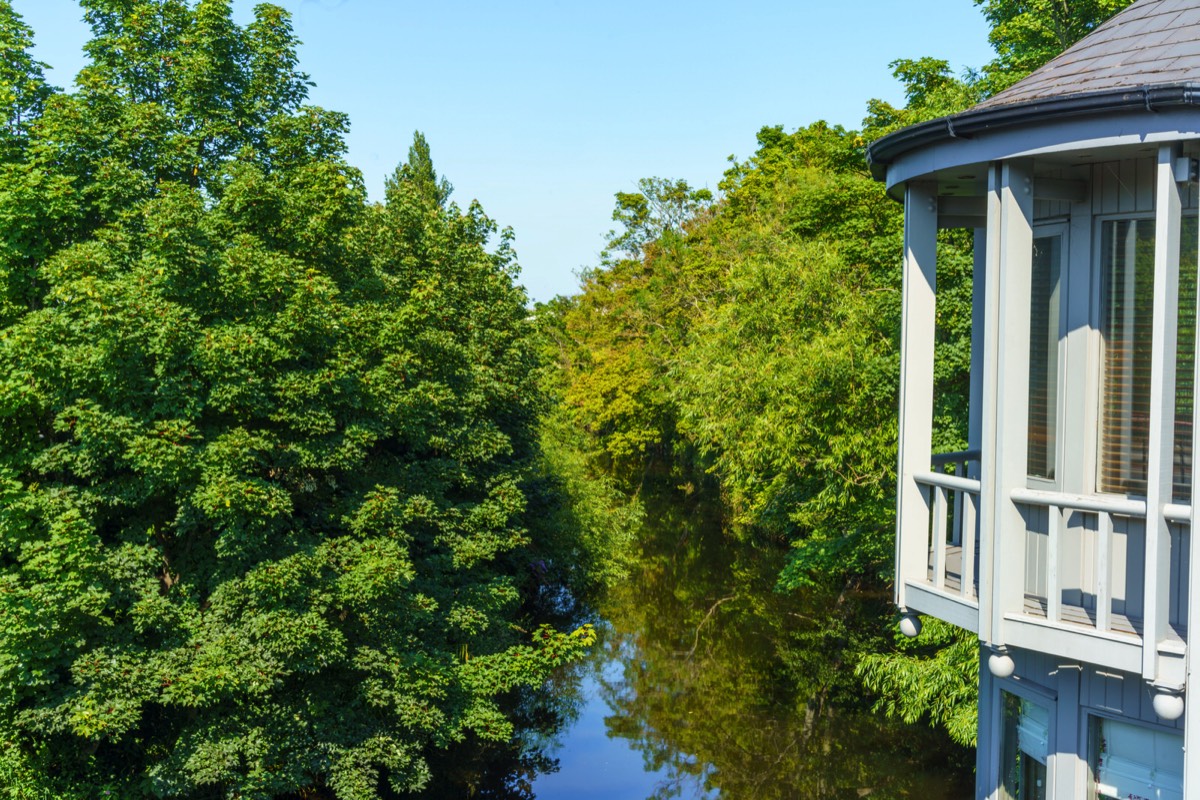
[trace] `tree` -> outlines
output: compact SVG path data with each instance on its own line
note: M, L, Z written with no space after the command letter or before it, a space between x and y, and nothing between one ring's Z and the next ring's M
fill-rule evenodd
M30 52L33 44L32 31L13 9L10 0L0 0L0 161L9 161L21 153L31 124L40 117L47 101L54 91L45 81L43 73L44 64L33 59Z
M901 109L879 99L868 100L868 113L864 123L864 138L871 141L910 125L964 111L985 97L987 85L980 73L968 71L959 79L954 76L947 61L928 57L914 60L902 59L890 63L894 75L904 86L906 103Z
M563 634L541 624L532 602L541 586L529 565L550 557L532 536L526 491L538 458L537 348L509 243L477 205L462 209L429 191L432 162L419 134L383 205L367 205L360 174L344 161L344 116L304 105L306 78L296 70L295 40L285 11L260 4L249 27L232 23L229 0L84 0L93 36L77 93L53 96L28 132L19 159L0 168L5 299L0 326L0 769L12 797L323 797L358 800L420 788L429 778L427 753L469 738L507 741L513 730L504 701L589 645L590 627Z
M414 133L414 140L409 152L407 160L397 168L393 175L386 182L387 199L392 200L400 194L404 186L410 187L420 195L425 205L431 208L444 206L453 190L452 185L443 177L439 178L433 167L429 146L423 134L418 131Z
M1102 23L1131 4L1134 0L1074 0L1068 3L1061 0L973 0L982 10L991 27L989 39L998 56L986 69L990 94L1001 90L1046 63L1092 31Z
M638 180L639 192L617 192L612 219L622 225L625 230L609 232L606 253L621 253L623 257L636 260L643 256L645 247L669 234L683 234L685 225L693 221L713 204L714 197L709 189L692 189L685 180L672 180L654 177Z

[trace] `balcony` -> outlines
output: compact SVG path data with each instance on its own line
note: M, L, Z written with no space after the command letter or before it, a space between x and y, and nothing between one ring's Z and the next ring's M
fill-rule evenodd
M1015 612L1007 608L1005 618L1016 623L1010 635L1014 644L1031 644L1065 656L1082 657L1131 672L1141 671L1148 657L1144 651L1147 609L1160 608L1162 622L1151 636L1156 645L1149 658L1156 680L1182 684L1184 677L1183 655L1187 636L1190 507L1168 503L1161 511L1161 521L1169 532L1165 571L1147 570L1147 505L1144 500L1095 495L1079 495L1019 488L1010 496L1025 520L1022 607ZM1045 637L1033 631L1039 626L1067 635L1059 639L1057 646L1047 646Z
M987 168L987 190L973 217L960 198L943 196L935 181L906 183L896 601L904 613L926 613L976 633L985 647L1001 651L1009 646L1135 674L1164 692L1181 691L1186 681L1185 648L1188 627L1191 508L1172 499L1200 489L1190 470L1199 410L1192 404L1196 345L1197 200L1182 175L1193 166L1173 146L1161 145L1156 159L1123 150L1120 161L1066 168L1025 158L994 162ZM938 304L938 228L973 227L975 239L968 439L972 452L932 455ZM1110 189L1119 193L1128 190L1126 201L1109 202Z
M1161 592L1165 595L1166 621L1157 637L1153 658L1156 677L1169 682L1182 681L1188 620L1189 506L1171 504L1164 506L1161 517L1171 533L1165 582L1146 583L1146 501L1101 495L1080 495L1026 488L1012 491L1008 501L1021 511L1022 529L1000 534L997 547L1018 548L1018 558L1003 559L1019 571L1001 576L1005 585L1022 587L1018 602L1003 605L1004 592L993 593L994 612L1005 627L1004 642L1133 672L1143 671L1146 608L1156 604ZM978 451L934 455L930 471L912 476L925 503L908 512L922 516L913 526L925 530L924 558L919 568L899 576L904 585L905 606L910 610L931 615L979 633L981 583L986 587L992 566L981 555L981 489Z
M933 456L931 471L913 476L925 501L926 558L923 575L915 575L916 581L908 581L910 594L918 606L929 609L928 613L977 632L979 585L979 518L980 484L978 479L979 453L972 451Z

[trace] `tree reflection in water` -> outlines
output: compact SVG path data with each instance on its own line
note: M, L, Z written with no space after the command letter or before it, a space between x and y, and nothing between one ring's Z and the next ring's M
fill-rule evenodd
M973 794L972 754L926 726L906 726L874 714L853 675L854 654L872 650L892 613L889 597L854 589L779 593L774 586L786 554L777 546L749 543L725 530L719 504L675 498L646 500L647 522L633 574L610 592L600 608L601 643L586 662L569 666L541 689L512 697L519 733L512 743L464 742L432 758L434 781L421 798L467 797L494 800L532 800L538 795L537 777L558 771L558 748L572 745L572 723L579 718L585 683L595 683L609 712L604 718L607 734L640 752L647 772L661 775L651 799L724 800L958 799ZM585 780L602 796L607 776L593 763ZM578 623L579 608L565 611L563 623Z
M609 736L624 738L642 753L647 769L668 775L653 797L719 797L732 800L919 797L932 800L967 797L972 793L971 753L926 727L902 725L872 714L854 678L852 654L871 647L882 617L890 616L888 599L852 589L779 594L774 585L785 555L777 548L753 546L726 535L719 510L703 503L674 503L651 506L641 560L635 574L612 593L602 609L609 625L602 655L622 666L601 672L602 695L612 712L606 719Z

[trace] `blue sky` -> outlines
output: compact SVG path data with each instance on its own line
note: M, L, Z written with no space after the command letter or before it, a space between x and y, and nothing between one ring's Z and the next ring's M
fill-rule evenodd
M405 0L280 0L294 14L302 65L316 83L310 101L351 115L350 160L363 171L372 199L382 198L383 180L406 155L414 129L426 133L436 166L455 186L454 199L463 204L476 197L498 223L514 227L524 283L535 300L574 292L579 268L594 264L610 222L614 192L632 190L641 176L680 178L715 190L731 154L743 159L754 151L755 134L763 125L783 125L788 131L820 119L858 128L868 97L900 102L901 92L887 65L891 60L929 55L947 59L956 70L988 62L987 26L972 0L859 0L850 4L825 0L743 0L739 3L614 0L605 3L551 0L409 2ZM53 66L52 82L68 87L82 63L80 48L88 35L75 0L12 0L37 35L37 57ZM234 0L239 21L249 21L254 0Z

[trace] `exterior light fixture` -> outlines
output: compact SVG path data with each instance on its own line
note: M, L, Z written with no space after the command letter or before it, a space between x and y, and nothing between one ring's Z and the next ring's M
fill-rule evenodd
M988 659L988 666L989 670L993 676L1003 679L1011 677L1015 672L1015 663L1011 656L1004 650L998 650L990 655Z
M1185 704L1184 699L1181 693L1174 690L1164 689L1159 687L1154 695L1152 703L1156 715L1163 720L1172 721L1179 719L1184 714Z

